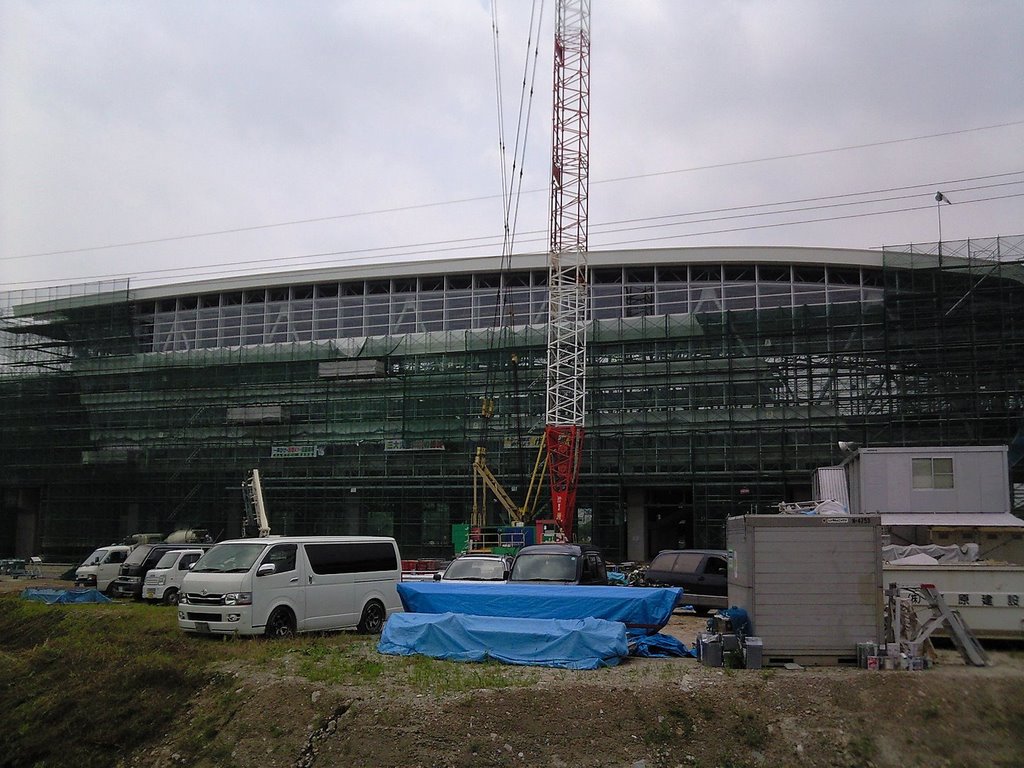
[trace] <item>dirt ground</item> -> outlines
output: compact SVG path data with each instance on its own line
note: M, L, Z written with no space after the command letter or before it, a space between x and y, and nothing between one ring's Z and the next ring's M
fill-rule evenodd
M717 766L1024 766L1024 658L1011 651L994 652L991 668L966 667L956 651L939 649L937 666L920 672L880 672L834 667L808 667L803 669L735 670L703 667L694 659L630 659L615 668L581 672L541 668L516 669L511 673L529 682L526 686L435 695L419 693L385 672L377 683L359 686L315 683L292 674L288 658L277 668L227 670L239 705L230 719L218 727L212 760L190 753L181 736L204 726L213 696L198 695L190 712L172 729L163 745L125 761L125 767L154 768L177 765L347 766L420 768L486 766L624 766L630 768ZM666 631L690 644L707 620L684 614L674 616ZM402 662L367 649L386 669Z
M473 766L622 766L626 768L778 766L900 766L1024 766L1024 652L1013 646L990 648L991 666L968 667L953 648L938 648L938 663L929 670L877 672L843 667L749 670L702 667L695 659L629 659L615 667L592 671L501 667L513 686L438 693L410 679L408 659L378 654L372 642L354 644L340 636L327 635L309 646L329 653L333 642L380 672L366 682L317 682L297 668L310 653L288 653L269 662L226 664L168 726L161 742L117 761L124 768L166 768L172 766L344 766L374 768L457 768ZM690 645L707 620L678 612L665 630ZM461 674L467 665L437 662L442 673Z

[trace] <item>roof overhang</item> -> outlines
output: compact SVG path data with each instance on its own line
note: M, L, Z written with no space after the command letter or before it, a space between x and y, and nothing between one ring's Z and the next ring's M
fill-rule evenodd
M914 526L968 528L1024 528L1024 521L1010 513L910 513L888 514L882 513L880 517L880 524L887 527L902 526Z

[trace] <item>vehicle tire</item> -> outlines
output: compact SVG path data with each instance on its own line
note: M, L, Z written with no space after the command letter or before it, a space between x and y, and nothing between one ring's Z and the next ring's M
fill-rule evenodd
M166 591L163 598L163 602L168 605L177 605L179 601L179 594L178 589L172 588Z
M378 634L382 631L386 616L386 611L382 603L377 600L372 600L366 604L363 610L360 621L357 627L357 631L364 634Z
M289 609L284 607L278 607L271 614L266 624L265 633L267 637L281 638L285 638L294 636L296 629L295 617Z

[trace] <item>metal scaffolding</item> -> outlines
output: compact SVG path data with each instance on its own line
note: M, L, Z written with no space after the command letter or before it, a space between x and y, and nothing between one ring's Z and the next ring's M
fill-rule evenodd
M197 527L218 535L240 534L239 482L258 467L277 533L383 533L396 536L408 557L442 557L451 553L450 525L469 521L472 498L471 465L481 429L478 404L485 393L495 398L488 462L514 493L519 451L534 453L543 428L546 329L542 313L518 313L530 320L496 336L456 312L425 318L434 295L425 288L435 278L419 278L415 312L397 300L398 277L388 283L390 320L376 319L368 280L349 293L362 299L360 326L344 329L346 286L285 291L287 306L269 301L281 288L260 288L264 300L231 304L222 294L141 300L124 284L2 295L0 309L0 555L22 549L58 558L137 532ZM622 264L595 268L587 358L587 435L578 500L578 536L598 543L612 559L627 556L627 533L638 519L648 554L675 544L720 546L727 516L809 498L812 469L836 463L840 439L871 446L1008 445L1022 428L1024 365L1024 237L885 249L876 268L770 262ZM500 286L522 287L528 307L544 307L542 275L503 276ZM465 289L450 280L445 291L466 291L471 307L494 280L474 276ZM258 327L244 320L247 305L262 304ZM1024 461L1010 468L1014 484L1024 484ZM525 415L526 437L518 436L516 419Z

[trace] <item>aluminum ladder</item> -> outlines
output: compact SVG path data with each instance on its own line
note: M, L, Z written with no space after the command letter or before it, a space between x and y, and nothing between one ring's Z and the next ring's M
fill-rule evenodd
M901 619L898 596L899 589L907 590L918 595L921 599L921 604L931 610L932 614L921 626L915 637L909 640L912 647L920 647L930 636L936 630L945 624L949 630L952 641L966 663L976 666L986 666L990 664L989 657L958 612L949 607L944 598L934 584L923 584L916 586L898 586L893 583L888 591L890 602L890 614L894 619L895 639L899 640Z

